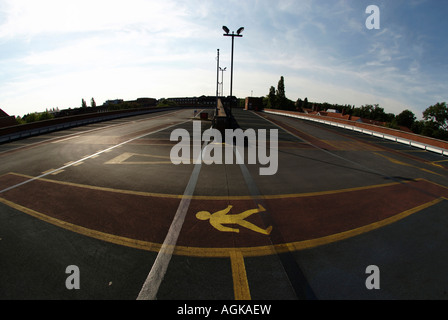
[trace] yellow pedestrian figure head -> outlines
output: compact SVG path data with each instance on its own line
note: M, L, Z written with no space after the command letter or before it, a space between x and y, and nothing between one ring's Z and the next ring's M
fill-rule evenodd
M211 215L211 213L207 211L200 211L199 213L198 211L196 215L197 219L202 220L206 220L210 219Z

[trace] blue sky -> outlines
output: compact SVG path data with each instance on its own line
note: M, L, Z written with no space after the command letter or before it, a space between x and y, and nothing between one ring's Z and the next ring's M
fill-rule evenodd
M98 105L109 99L133 100L143 96L156 98L209 95L216 94L216 51L220 49L220 65L230 70L230 37L224 37L221 27L225 25L235 31L241 26L245 27L242 38L235 39L234 85L233 94L239 97L267 95L271 85L276 87L281 75L285 77L286 96L293 101L307 97L309 101L357 105L378 104L388 112L397 113L410 108L419 118L425 107L448 100L447 60L448 32L448 2L444 0L288 0L281 1L257 0L222 1L201 0L0 0L0 107L11 115L20 115L49 108L72 108L81 106L81 98L89 102L93 96ZM364 24L369 15L365 11L368 5L377 5L380 10L380 30L368 30ZM224 92L229 95L230 71L224 73Z

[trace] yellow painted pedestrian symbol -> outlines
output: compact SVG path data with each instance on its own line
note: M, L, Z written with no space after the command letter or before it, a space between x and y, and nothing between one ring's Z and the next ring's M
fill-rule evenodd
M226 209L218 211L212 214L207 211L201 211L196 214L197 219L202 220L209 220L210 224L216 229L223 232L234 232L239 233L239 229L223 226L224 225L235 224L240 226L265 235L269 235L272 229L271 225L267 229L263 229L245 220L248 217L256 213L266 211L264 207L260 205L255 209L251 209L238 214L228 214L233 206L229 205Z

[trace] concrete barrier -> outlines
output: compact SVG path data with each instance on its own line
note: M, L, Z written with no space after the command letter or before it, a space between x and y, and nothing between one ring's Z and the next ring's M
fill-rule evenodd
M49 120L39 121L27 124L13 126L2 128L0 128L0 143L2 143L47 133L84 125L121 118L140 115L150 113L164 111L174 110L179 108L144 108L142 109L135 109L123 110L100 113L84 114L82 115L57 118Z
M291 111L266 109L262 112L296 118L321 123L354 131L403 144L433 152L446 156L448 156L448 142L432 138L385 127L359 122L341 119L330 118L323 116L311 115L303 113Z
M224 137L225 129L231 128L230 127L230 120L226 110L222 103L220 99L218 99L212 124L213 128L214 128L220 131L223 137Z

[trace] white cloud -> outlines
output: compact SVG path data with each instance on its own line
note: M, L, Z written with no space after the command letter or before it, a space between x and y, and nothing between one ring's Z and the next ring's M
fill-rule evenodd
M49 0L36 1L15 0L2 2L0 9L3 22L0 26L0 42L18 44L25 49L0 61L8 75L0 73L0 82L2 86L0 97L2 108L11 114L19 115L57 106L62 107L77 107L82 98L89 99L91 95L98 101L121 97L125 99L135 99L141 96L161 97L168 96L168 90L189 95L183 90L178 90L182 81L182 88L188 88L197 93L204 88L204 69L212 70L215 63L213 50L209 51L188 44L202 26L186 18L189 8L182 4L169 1L155 1L133 0L126 1L106 0L55 1ZM195 81L187 80L187 76L195 76ZM196 83L196 89L191 86Z
M0 37L31 36L44 33L58 34L112 30L122 30L129 26L142 25L152 32L160 32L171 29L183 15L182 7L169 1L155 1L133 0L124 1L118 0L83 0L71 1L49 0L9 0L4 3L2 10L7 19L0 28Z
M305 97L320 102L356 104L378 103L389 112L398 112L404 106L425 108L429 99L443 98L447 86L434 81L426 72L424 61L425 48L421 41L410 41L406 33L406 25L382 23L382 29L376 32L366 32L364 7L347 0L331 1L233 1L227 4L216 1L189 0L185 1L131 0L79 0L75 1L47 0L3 0L0 4L0 69L0 104L7 112L18 115L48 107L77 107L82 98L88 100L93 96L98 103L113 98L134 99L143 96L159 97L214 94L216 90L216 49L220 47L221 65L230 69L230 39L222 36L221 26L226 23L230 29L245 26L244 37L235 41L235 63L234 94L243 97L252 93L256 96L266 95L271 85L276 86L281 75L285 76L288 97L294 100ZM228 93L230 72L226 72L225 89Z

